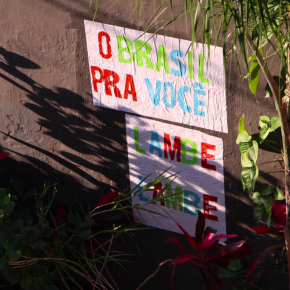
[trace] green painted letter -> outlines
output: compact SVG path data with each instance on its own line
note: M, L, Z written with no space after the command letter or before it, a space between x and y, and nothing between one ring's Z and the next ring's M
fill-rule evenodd
M181 141L182 159L182 163L188 164L189 165L193 165L197 163L198 161L198 157L195 153L197 150L197 144L192 141L188 139L182 138ZM186 154L188 154L192 156L192 160L190 160L186 159ZM188 150L187 148L186 150L186 144L192 145L191 146L192 148Z
M127 38L122 36L116 36L117 41L118 53L118 58L120 63L126 63L130 64L134 62L135 57L133 53L132 52L133 46L133 42ZM123 55L124 52L128 53L130 57L128 58L130 59L125 59ZM123 40L126 44L126 48L122 46L122 42Z
M137 60L137 64L139 67L143 67L143 58L145 58L147 68L150 69L154 69L153 64L149 56L147 56L151 53L152 49L151 45L147 42L140 40L136 40L135 43L136 54ZM144 46L145 50L145 51L142 50Z
M140 148L139 147L139 138L138 127L134 126L134 132L135 148L136 152L143 154L145 154L145 150Z
M204 61L204 56L203 54L199 54L199 72L198 74L199 82L204 83L210 84L209 83L209 81L206 77L205 79L203 75Z
M160 72L160 67L163 66L165 71L165 73L169 74L169 70L167 56L165 48L163 45L159 45L158 50L156 66L156 71Z
M177 208L177 204L178 206L179 211L183 211L183 203L182 192L182 188L178 186L176 186L175 193L174 195L171 188L171 184L169 184L165 183L165 187L166 203L167 208L171 208L170 203L172 204L172 207L175 211Z

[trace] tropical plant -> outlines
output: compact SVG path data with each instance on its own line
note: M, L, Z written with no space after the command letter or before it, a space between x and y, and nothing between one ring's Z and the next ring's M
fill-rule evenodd
M123 263L130 255L120 249L127 245L123 242L123 236L129 236L134 240L134 233L141 228L139 223L134 223L132 210L135 209L140 211L145 210L142 204L132 204L131 198L138 195L142 192L154 190L154 186L164 179L162 174L143 187L136 186L133 190L119 194L115 191L102 196L94 210L84 210L80 207L76 207L61 200L55 212L53 208L53 203L56 193L55 185L52 193L50 184L45 184L42 193L38 194L33 190L26 191L21 180L12 180L9 187L0 189L0 282L1 286L41 290L72 289L73 284L81 289L85 285L89 285L90 289L115 289L114 283L107 267L112 263L116 263L125 269ZM160 200L160 195L145 204L147 205ZM161 214L152 209L152 213Z
M185 263L196 269L200 273L206 284L205 289L208 290L214 290L223 287L223 283L218 276L215 271L218 267L227 268L231 263L231 261L238 260L251 254L251 246L244 240L225 245L219 241L222 239L228 238L233 238L237 235L223 235L225 234L216 235L217 231L209 227L205 228L205 219L204 214L198 211L198 219L196 225L195 237L191 237L182 227L181 225L177 223L178 226L185 236L187 241L192 248L190 252L185 254L185 248L182 242L178 239L174 237L168 238L167 241L171 242L181 249L184 253L172 259L167 260L161 263L155 273L148 277L137 289L138 290L146 284L150 279L154 277L163 265L170 262L173 267L172 274L172 278L169 285L171 290L174 290L174 274L176 265L184 264Z

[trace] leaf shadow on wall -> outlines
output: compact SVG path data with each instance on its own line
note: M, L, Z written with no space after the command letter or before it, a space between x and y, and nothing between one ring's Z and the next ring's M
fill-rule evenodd
M40 69L39 65L24 57L6 50L0 47L0 77L23 91L29 99L23 105L37 116L36 121L39 125L43 140L38 143L26 141L25 135L18 134L17 130L11 132L8 128L1 129L2 137L5 142L1 142L2 151L9 150L12 158L2 161L1 167L5 168L1 174L1 179L6 180L13 177L23 179L31 186L42 187L44 181L56 182L59 193L63 199L76 200L84 204L97 200L101 194L115 190L124 190L128 185L128 176L124 113L102 109L86 104L83 97L67 89L58 87L54 90L44 87L22 72L18 68Z

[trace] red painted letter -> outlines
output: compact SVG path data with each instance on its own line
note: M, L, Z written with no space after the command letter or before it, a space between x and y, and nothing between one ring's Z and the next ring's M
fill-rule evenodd
M216 166L214 165L208 164L207 161L208 159L215 160L215 155L212 155L207 153L207 149L215 151L216 150L216 146L211 144L203 143L201 143L202 153L201 164L202 168L206 168L211 170L216 171Z
M160 181L159 183L154 186L154 190L155 189L153 193L153 198L156 198L157 196L157 195L161 194L162 190L162 185ZM160 204L163 206L165 206L165 202L164 199L160 199ZM156 202L152 202L155 204L156 204Z
M106 32L102 31L98 33L99 50L100 54L103 58L107 59L111 58L112 55L110 41L110 37ZM107 48L107 54L104 54L103 50L102 39L104 37L106 38Z
M111 96L112 94L110 86L112 86L114 90L115 96L119 98L122 98L120 91L116 86L120 79L118 75L114 72L109 70L104 69L104 75L105 89L106 95L110 95ZM111 76L114 79L112 80L111 81Z
M124 99L128 99L128 95L131 94L133 99L133 101L137 101L137 97L135 89L134 81L133 80L133 76L129 74L127 74L126 77L125 89L124 94ZM129 88L130 85L130 90Z
M210 214L210 210L215 211L217 211L217 207L209 204L210 201L217 202L217 197L216 197L209 195L204 194L204 214L205 218L210 220L217 221L218 221L218 217L211 215Z
M98 92L97 83L101 83L103 79L103 74L102 70L98 67L94 66L91 66L91 71L93 83L94 91L97 92ZM97 80L95 74L96 72L97 70L100 74L100 78L98 79Z
M176 160L179 162L181 162L181 138L177 136L176 136L174 140L173 151L172 148L169 134L165 133L164 134L164 158L168 159L168 154L167 149L169 152L169 153L171 160L174 160L175 154L175 150L176 152Z

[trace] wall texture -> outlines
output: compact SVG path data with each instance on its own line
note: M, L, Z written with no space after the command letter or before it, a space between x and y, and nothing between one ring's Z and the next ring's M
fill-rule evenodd
M10 178L22 178L28 186L36 186L39 190L45 181L58 183L58 199L66 199L74 202L78 201L84 205L95 205L100 195L115 189L123 190L128 184L128 165L125 129L125 117L124 113L93 106L84 27L84 19L93 20L95 2L90 8L90 0L1 0L0 5L0 140L1 151L11 152L11 158L1 160L0 167L2 171L0 176L1 184L7 183ZM238 70L233 61L227 60L227 101L229 133L225 134L187 126L224 139L225 184L227 219L227 233L239 233L239 238L252 237L245 224L254 224L250 200L242 190L240 179L240 153L235 142L238 130L238 119L245 113L246 126L252 134L258 130L258 115L275 116L271 99L264 100L263 89L265 82L259 85L257 100L248 92L247 85L240 82ZM182 239L178 234L153 229L139 234L142 256L138 255L137 260L131 265L127 266L131 277L117 267L111 270L121 290L135 289L144 279L154 271L158 263L179 253L174 247L165 242L166 238L174 235ZM115 1L103 0L95 20L99 22L136 29L135 1L121 0L106 13L106 9ZM186 267L181 266L176 272L177 290L203 289L203 283L198 275ZM168 36L184 39L189 39L184 23L184 19L180 19L175 24L167 27L158 33ZM167 289L170 278L170 272L166 267L143 289ZM145 0L143 6L139 29L144 31L146 22L150 19L153 13L153 1ZM264 174L264 180L279 181L279 175L271 176ZM259 248L259 243L253 240L254 250ZM258 161L265 160L265 155L261 154ZM178 0L178 4L182 5L184 1ZM137 251L132 246L132 252Z

